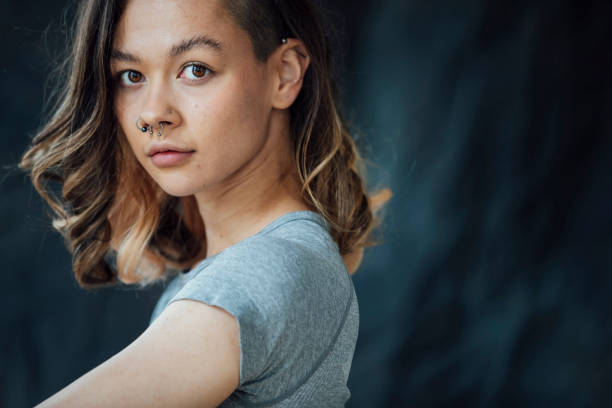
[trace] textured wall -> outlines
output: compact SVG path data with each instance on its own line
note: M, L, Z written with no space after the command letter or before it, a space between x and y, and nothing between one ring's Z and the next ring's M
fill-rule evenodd
M612 377L611 327L612 205L611 159L612 65L609 44L612 10L608 3L523 1L473 2L377 1L355 43L359 45L350 67L359 71L359 79L352 81L350 103L357 111L358 123L366 129L373 153L370 158L381 166L379 179L391 184L397 195L388 209L386 245L375 250L357 279L363 319L353 373L353 406L604 406Z
M353 2L346 0L329 2L341 30L345 32L344 65L341 80L345 93L345 110L359 136L358 142L371 162L371 187L390 186L395 194L385 212L384 245L367 250L363 268L354 276L361 312L360 334L349 383L352 393L349 407L460 406L606 406L607 390L612 383L612 322L609 315L612 305L612 218L609 214L612 201L612 58L609 45L612 9L606 2L550 1L422 1L388 0ZM122 349L143 331L161 288L140 292L124 287L87 292L78 288L71 275L70 259L59 236L51 230L41 202L23 175L6 167L17 162L40 119L43 83L61 36L57 24L50 27L48 48L40 42L44 27L59 20L64 1L2 2L0 32L5 50L0 64L1 97L0 202L0 406L32 406Z

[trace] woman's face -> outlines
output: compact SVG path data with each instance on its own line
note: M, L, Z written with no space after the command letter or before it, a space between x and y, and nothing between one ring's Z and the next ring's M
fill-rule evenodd
M114 110L136 158L163 190L173 196L186 196L230 183L259 162L266 161L260 156L268 149L269 121L272 110L271 93L273 82L273 71L269 64L256 60L248 34L237 26L224 12L219 0L130 0L120 19L114 36L111 69L115 82ZM172 152L150 155L150 150L161 143L167 143L166 148L185 151L181 154ZM152 124L154 133L144 133L136 127L138 117L141 125ZM164 125L162 136L158 138L159 122Z

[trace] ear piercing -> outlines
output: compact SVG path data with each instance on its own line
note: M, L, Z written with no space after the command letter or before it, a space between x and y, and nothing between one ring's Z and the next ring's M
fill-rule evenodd
M281 43L286 44L287 42L287 38L283 37L281 40Z
M152 126L147 124L143 120L143 125L140 124L141 119L139 115L136 122L136 125L139 130L144 133L148 131L149 134L154 134ZM159 125L160 129L157 134L158 137L161 137L164 129L163 124L162 122L159 122Z

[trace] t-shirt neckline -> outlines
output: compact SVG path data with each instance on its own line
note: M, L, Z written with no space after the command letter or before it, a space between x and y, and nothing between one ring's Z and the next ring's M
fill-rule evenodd
M265 226L259 231L253 235L249 236L238 242L213 255L202 260L191 268L189 271L183 271L182 275L190 274L195 271L203 269L211 263L215 258L223 253L227 250L246 241L262 235L264 235L288 222L300 219L311 220L317 223L327 229L328 225L324 218L319 213L309 210L299 210L283 214L272 221Z

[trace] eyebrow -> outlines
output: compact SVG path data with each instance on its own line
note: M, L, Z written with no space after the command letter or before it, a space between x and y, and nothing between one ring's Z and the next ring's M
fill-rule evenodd
M186 39L171 47L168 53L171 57L175 57L196 47L207 48L219 53L224 49L221 42L205 35L197 35L189 39ZM141 62L140 58L130 53L122 51L117 49L113 49L110 54L111 59L128 62L137 63Z

